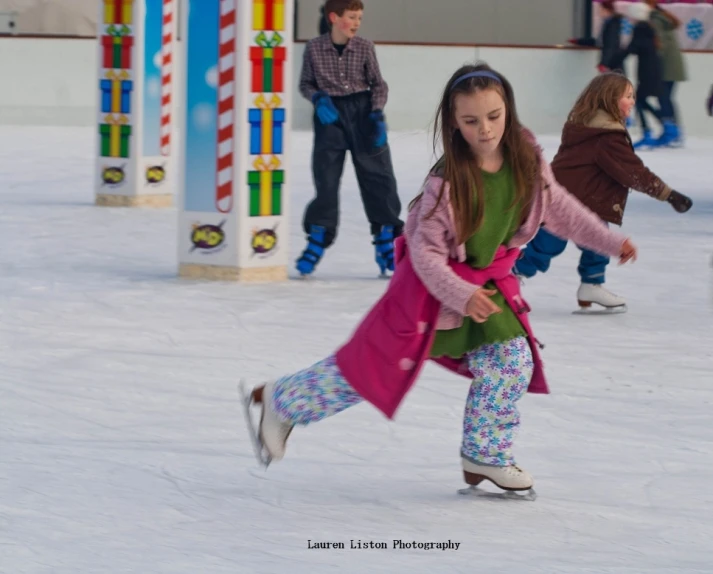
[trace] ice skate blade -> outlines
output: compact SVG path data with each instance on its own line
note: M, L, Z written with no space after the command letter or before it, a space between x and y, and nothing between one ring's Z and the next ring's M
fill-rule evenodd
M621 314L626 313L628 309L626 305L620 305L622 306L610 307L595 307L591 306L587 307L581 307L573 312L573 314L578 315L606 315Z
M249 435L252 443L255 456L259 464L266 470L272 461L271 457L265 448L259 436L259 425L256 426L251 413L250 408L253 403L251 391L247 389L246 384L244 380L240 380L238 387L244 411L245 420L247 425Z
M469 487L457 490L459 495L485 498L510 500L535 501L537 497L536 492L531 488L525 491L509 491L495 492L487 491L475 485L470 485Z

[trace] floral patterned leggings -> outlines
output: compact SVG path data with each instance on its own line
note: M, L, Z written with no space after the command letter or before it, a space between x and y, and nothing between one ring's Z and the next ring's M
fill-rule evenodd
M465 407L461 456L477 463L499 466L515 464L511 449L514 437L520 425L520 418L516 404L526 391L534 370L533 360L528 341L525 337L518 337L506 342L484 345L467 354L469 369L473 377ZM337 367L334 354L308 368L280 379L276 382L272 399L272 407L282 420L289 423L304 425L315 422L344 410L363 401L362 397L348 384Z

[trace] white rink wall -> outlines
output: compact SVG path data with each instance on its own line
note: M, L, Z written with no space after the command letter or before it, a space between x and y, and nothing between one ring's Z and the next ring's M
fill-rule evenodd
M390 96L386 111L390 130L420 130L430 126L445 80L463 63L484 60L507 76L514 85L521 120L537 133L559 133L567 113L580 90L595 73L597 51L576 49L394 45L377 45L377 53L383 74L390 86ZM97 53L96 39L0 38L0 77L4 79L0 97L0 124L92 126L95 122ZM713 53L685 53L690 80L677 87L677 100L686 133L692 136L713 137L713 119L707 116L704 103L713 82ZM311 121L311 106L295 90L294 129L309 129ZM295 48L293 79L298 82L304 45L300 42ZM635 58L630 58L629 65L635 64Z

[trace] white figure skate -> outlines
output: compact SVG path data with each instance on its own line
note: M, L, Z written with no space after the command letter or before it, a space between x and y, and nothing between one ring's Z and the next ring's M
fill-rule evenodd
M268 383L248 391L242 380L239 386L245 414L246 421L258 462L266 468L274 461L283 459L286 449L286 442L292 430L293 426L281 421L271 407L268 399L272 394L274 383ZM260 423L256 425L249 408L254 405L261 405Z
M534 501L536 498L536 494L532 487L534 482L532 477L529 473L515 465L503 466L494 466L477 464L465 459L461 459L463 468L465 482L470 487L458 490L458 494ZM485 479L506 492L490 492L478 487ZM522 491L525 494L517 494Z
M577 298L580 309L575 311L574 314L610 314L625 313L627 308L625 299L609 291L601 285L595 284L582 283L577 292ZM593 307L593 304L601 307L602 308Z

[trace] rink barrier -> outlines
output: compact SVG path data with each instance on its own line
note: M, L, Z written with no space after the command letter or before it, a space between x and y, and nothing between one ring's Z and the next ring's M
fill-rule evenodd
M519 112L523 122L540 134L560 134L567 112L583 87L596 73L599 50L567 46L539 46L517 47L427 44L377 43L376 48L383 76L389 84L389 99L385 110L389 129L393 131L429 129L443 86L452 72L463 63L480 59L486 61L507 75L515 87ZM0 93L0 124L95 126L96 61L95 39L48 39L39 43L34 38L0 38L0 74L13 79ZM676 98L686 136L713 137L713 120L707 114L703 104L713 82L713 52L705 50L684 52L689 80L677 85ZM292 129L311 130L312 105L300 96L296 88L305 43L294 44L294 57L283 65L293 79L291 85ZM632 78L636 58L631 58L627 65ZM174 60L174 77L182 71L182 65ZM180 124L174 128L173 138L180 137ZM36 72L28 75L25 70L31 65Z

